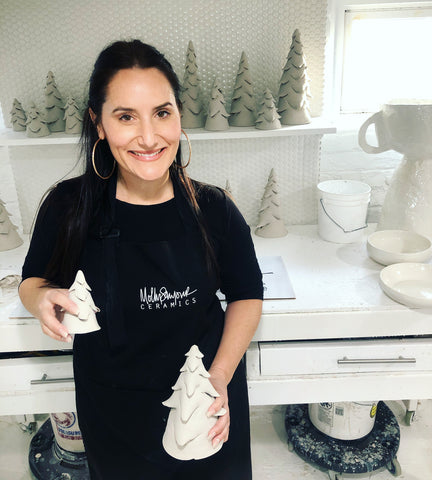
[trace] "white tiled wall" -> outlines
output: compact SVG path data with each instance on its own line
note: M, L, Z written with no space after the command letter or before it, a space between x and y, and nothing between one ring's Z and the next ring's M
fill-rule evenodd
M350 179L359 180L369 184L372 188L372 193L368 219L371 224L378 220L384 197L395 169L400 161L401 155L392 151L374 155L368 154L362 151L357 142L357 136L358 128L366 117L344 118L338 121L338 134L323 135L319 175L321 181L331 179ZM8 210L12 216L12 221L21 228L21 219L12 171L4 147L0 147L0 197L6 204ZM261 198L262 190L256 192L256 198ZM369 142L373 143L373 137Z

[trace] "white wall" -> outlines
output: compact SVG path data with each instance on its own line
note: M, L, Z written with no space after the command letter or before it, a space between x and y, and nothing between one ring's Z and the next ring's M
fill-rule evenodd
M387 187L394 171L402 156L394 152L388 152L376 155L370 155L363 152L357 144L357 131L365 117L349 120L342 118L337 121L338 134L332 135L323 136L320 166L320 180L336 178L357 179L372 185L372 197L370 209L369 222L377 221ZM341 12L345 3L343 0L329 0L329 18L327 23L326 72L329 79L329 84L327 100L333 102L324 110L325 114L332 114L336 103L338 83L337 76L340 72L338 52L340 52L340 42ZM0 197L5 202L14 222L20 227L21 222L17 199L12 172L3 148L0 146ZM322 25L317 28L310 24L317 24L311 20L311 10L320 11L323 5L315 0L302 1L294 0L289 3L290 9L301 11L295 23L300 23L305 33L304 42L306 47L313 42L317 43L314 34L314 28L319 32L320 42L323 29ZM170 43L168 50L179 55L175 59L178 65L182 65L187 36L184 37L182 48ZM295 25L293 24L287 28L283 39L279 40L284 42L283 52L287 51L289 44L289 34ZM77 0L71 4L77 6L83 5L82 0ZM320 76L322 72L318 66L316 70L316 75ZM282 66L284 59L281 51L279 57ZM237 52L233 57L232 64L237 62ZM365 2L361 0L352 0L351 4ZM21 5L31 5L33 3L26 0ZM190 8L194 1L188 0L187 4ZM318 111L321 103L322 97L316 105ZM370 0L366 3L376 3L376 0ZM280 9L282 4L279 0L277 3ZM261 197L261 191L255 194ZM216 62L220 67L221 61ZM253 4L260 4L255 0ZM314 9L309 7L314 4ZM198 40L196 47L200 45ZM226 76L232 78L231 74ZM324 107L326 101L324 97Z

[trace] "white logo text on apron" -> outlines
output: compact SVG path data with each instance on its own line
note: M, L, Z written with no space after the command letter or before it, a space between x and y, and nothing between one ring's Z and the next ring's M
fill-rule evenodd
M165 286L158 289L155 287L140 289L139 293L140 299L140 306L141 310L159 310L186 307L196 303L196 298L194 295L197 291L197 289L193 290L188 286L184 291L178 291L174 290L170 292Z

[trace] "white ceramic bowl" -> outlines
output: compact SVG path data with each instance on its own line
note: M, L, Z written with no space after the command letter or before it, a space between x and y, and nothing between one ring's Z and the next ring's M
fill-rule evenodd
M426 237L412 231L396 230L381 230L373 233L367 238L367 250L370 257L377 262L384 265L388 265L396 263L409 262L426 262L432 258L432 242Z
M420 263L400 263L387 266L380 273L380 285L383 290L389 297L398 302L411 307L432 307L432 265Z

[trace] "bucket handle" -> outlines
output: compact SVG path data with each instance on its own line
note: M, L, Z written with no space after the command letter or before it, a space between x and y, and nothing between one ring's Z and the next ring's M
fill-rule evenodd
M324 199L320 198L320 203L322 207L324 212L331 221L337 226L345 233L350 233L364 229L368 227L368 226L367 222L364 226L354 229L350 230L346 230L340 225L329 215L324 206L323 200Z

